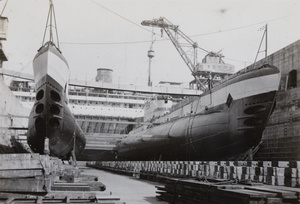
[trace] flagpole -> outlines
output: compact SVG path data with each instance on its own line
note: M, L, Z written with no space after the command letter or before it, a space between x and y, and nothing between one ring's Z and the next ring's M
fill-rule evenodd
M268 24L266 24L265 29L265 35L266 33L265 39L266 43L265 41L265 56L267 62L267 50L268 46L267 43L268 39L267 38L267 34Z
M264 52L259 50L261 50L261 46L263 42L263 41L265 37L265 46L266 46L264 51L265 53L265 64L267 61L267 24L263 27L265 28L260 44L254 61L254 66L255 66L258 55L260 52ZM260 31L262 29L261 27Z

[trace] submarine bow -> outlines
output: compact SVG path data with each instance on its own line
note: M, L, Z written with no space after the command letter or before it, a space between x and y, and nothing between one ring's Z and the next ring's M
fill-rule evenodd
M68 87L69 69L67 61L56 46L50 41L39 49L33 61L34 77L35 83L36 99L29 117L27 140L29 145L34 152L42 154L49 151L50 155L61 158L70 157L72 149L77 154L83 150L85 146L85 138L82 131L76 122L68 106L67 91Z
M158 118L153 122L163 121L159 123L154 123L147 127L138 128L130 132L128 137L119 142L115 150L119 160L221 160L236 159L240 154L244 155L248 151L259 144L265 127L275 105L275 97L278 90L280 79L280 72L278 68L270 65L264 65L258 68L242 70L218 85L200 95L199 98L183 104L169 113Z

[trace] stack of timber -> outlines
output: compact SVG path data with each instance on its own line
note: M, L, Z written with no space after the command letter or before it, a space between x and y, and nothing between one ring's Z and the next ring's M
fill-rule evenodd
M96 162L88 162L87 165L91 167L107 170L122 174L132 175L139 178L161 181L166 178L210 178L230 180L235 180L240 182L247 181L266 184L270 185L292 187L300 187L300 161L224 161L98 161Z
M47 156L41 156L38 154L0 154L0 192L40 193L44 193L50 191L52 181L54 181L55 173L61 161L57 159Z
M55 157L51 157L47 155L32 154L26 153L28 154L0 154L0 202L11 203L45 203L49 202L62 203L85 203L89 202L104 203L119 203L120 198L113 197L100 192L105 190L105 185L98 181L98 177L94 176L81 174L81 170L74 166L63 164L62 160Z
M218 182L212 183L206 180L206 181L187 180L173 179L168 179L164 187L162 186L156 186L158 190L157 192L159 195L157 196L159 199L167 201L171 203L179 203L186 204L184 203L211 204L227 203L234 204L264 204L271 203L275 204L284 203L300 203L300 193L299 189L295 188L281 187L277 186L261 185L244 185L236 184L235 182L216 180Z

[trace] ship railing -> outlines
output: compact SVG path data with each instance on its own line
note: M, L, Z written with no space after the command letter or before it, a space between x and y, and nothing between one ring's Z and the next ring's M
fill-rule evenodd
M251 71L254 70L260 69L260 68L265 65L263 65L259 67L256 67L252 65L251 65L247 67L243 69L242 69L235 73L229 76L224 78L224 79L219 82L213 85L216 86L217 86L223 83L236 77L240 75Z
M117 98L126 99L143 100L147 100L153 98L151 97L137 95L121 94L107 93L91 92L80 91L74 90L71 89L69 92L70 95L90 96L93 97L100 97Z
M10 90L13 91L28 92L29 92L34 89L31 88L23 87L9 86Z
M190 96L188 97L187 97L170 108L170 112L172 112L178 109L179 109L184 106L194 101L200 97L196 96Z

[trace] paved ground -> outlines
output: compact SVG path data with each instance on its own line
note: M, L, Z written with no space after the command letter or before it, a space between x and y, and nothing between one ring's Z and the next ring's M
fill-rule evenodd
M106 189L105 194L110 194L114 197L118 197L127 204L148 203L154 204L156 203L161 204L165 204L168 202L161 201L156 198L156 190L155 185L163 185L155 182L147 181L143 180L129 176L115 174L101 170L90 168L85 167L81 167L83 174L93 175L98 176L100 182L106 185Z

